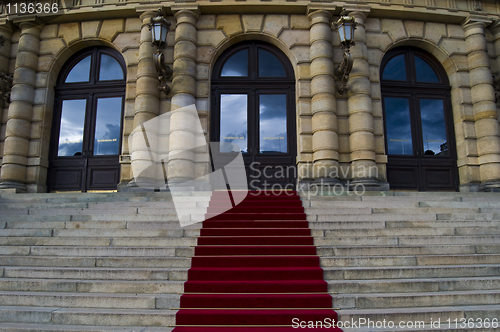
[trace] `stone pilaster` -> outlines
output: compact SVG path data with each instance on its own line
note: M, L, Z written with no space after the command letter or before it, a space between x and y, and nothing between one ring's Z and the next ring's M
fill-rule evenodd
M158 75L153 59L153 54L156 51L152 44L152 35L149 26L151 18L157 15L157 12L151 11L146 11L139 16L142 22L138 61L136 87L135 106L135 111L133 125L134 129L140 127L141 125L159 115L160 94L159 89ZM151 167L150 151L140 150L146 147L144 144L133 144L129 147L131 156L131 166L134 177L141 176L142 180L147 182L149 178L153 182L156 178L156 169ZM132 180L127 187L121 187L121 190L127 191L136 186L135 180ZM148 132L148 135L157 134ZM137 139L141 139L138 134Z
M310 24L310 59L311 63L310 67L311 79L311 97L313 161L313 176L316 182L336 182L339 180L330 176L334 175L339 175L339 161L336 107L334 73L334 66L332 58L333 51L332 46L331 14L327 11L323 10L317 10L309 14Z
M376 159L374 129L374 123L372 105L370 75L370 67L368 61L368 52L366 44L366 36L364 23L369 12L369 8L362 11L357 9L348 15L354 17L357 23L357 27L354 34L355 46L351 48L351 53L353 57L353 67L349 77L348 84L349 88L347 94L348 98L347 102L349 118L349 142L352 180L351 184L353 188L359 185L363 185L366 190L380 190L381 187L378 181L378 168L376 164Z
M476 134L480 177L481 183L480 190L487 191L500 191L500 129L495 101L495 92L492 83L492 75L489 63L489 57L487 53L487 43L485 35L485 27L488 22L480 17L469 17L463 24L466 40L467 58L468 64Z
M194 118L192 110L196 107L196 93L197 89L196 82L197 31L196 24L200 13L195 9L183 9L179 8L175 13L176 20L173 70L170 129L169 156L168 172L167 173L169 183L178 183L194 179L195 175L195 162L196 128L198 118Z
M8 111L8 118L4 146L4 151L0 183L0 188L12 188L22 191L26 191L26 179L28 159L28 151L31 132L31 123L35 96L36 74L38 63L38 59L40 40L40 34L42 26L38 22L29 21L20 23L21 33L18 47L12 87L11 100Z

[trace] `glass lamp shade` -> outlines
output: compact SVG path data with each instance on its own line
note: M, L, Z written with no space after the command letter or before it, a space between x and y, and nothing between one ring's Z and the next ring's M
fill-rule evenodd
M356 27L356 23L354 17L345 16L341 16L339 20L337 21L336 26L337 30L339 34L341 44L345 47L350 47L353 42L354 36L354 31Z
M170 23L162 16L156 16L156 17L152 19L152 29L151 27L152 35L152 43L159 48L162 48L167 45L167 35L170 25Z

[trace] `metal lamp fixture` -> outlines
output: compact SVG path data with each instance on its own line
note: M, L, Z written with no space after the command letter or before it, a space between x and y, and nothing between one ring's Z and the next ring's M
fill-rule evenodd
M159 75L158 79L160 82L159 89L164 92L168 94L170 89L165 81L172 76L172 70L165 62L164 55L160 50L167 46L167 36L171 23L167 21L163 15L161 8L160 8L156 17L152 18L149 27L152 33L152 41L153 45L157 47L157 52L153 56L154 61L156 69Z
M355 45L354 40L354 31L356 28L357 24L354 17L352 17L341 14L340 18L335 24L336 29L339 34L340 39L341 47L345 49L343 60L339 67L335 69L334 74L339 78L341 78L341 82L338 86L338 90L341 95L349 88L346 83L353 65L353 59L350 53L350 47Z

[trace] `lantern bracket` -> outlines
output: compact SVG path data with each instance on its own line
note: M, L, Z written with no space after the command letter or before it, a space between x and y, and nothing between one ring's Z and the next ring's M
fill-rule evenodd
M334 75L342 81L337 85L337 89L340 95L342 95L349 88L347 84L348 78L353 66L353 58L350 52L350 47L355 45L354 38L354 31L356 28L357 24L355 21L354 17L347 16L345 12L342 12L340 17L338 21L334 25L337 30L339 34L340 40L340 47L344 49L343 61L334 71Z
M165 58L161 50L167 46L167 34L170 27L171 23L166 20L163 13L162 8L159 8L156 16L151 18L148 25L149 29L152 33L152 44L156 46L157 50L156 54L153 54L153 60L155 64L156 71L158 71L159 89L167 94L169 93L170 89L166 82L171 77L173 72L171 68L165 63ZM160 31L159 35L156 34Z

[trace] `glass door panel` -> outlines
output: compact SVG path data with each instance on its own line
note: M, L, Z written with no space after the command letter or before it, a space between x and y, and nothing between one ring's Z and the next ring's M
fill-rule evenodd
M448 155L446 126L445 123L443 99L419 99L422 130L422 138L424 155Z
M224 145L225 142L234 144L239 146L241 152L245 153L248 152L248 122L247 118L248 114L248 98L247 94L221 94L220 99L220 132L221 152L231 152L231 145Z
M60 126L57 156L75 156L82 155L85 117L87 103L86 99L80 99L78 100L64 100L62 103L61 119Z
M261 94L259 97L259 123L260 139L259 144L260 148L259 152L262 154L277 153L288 153L287 140L287 98L286 94L265 95Z
M93 155L115 155L119 154L119 147L121 128L122 101L122 97L113 97L111 98L98 98L97 102L94 143Z
M387 138L388 154L405 155L413 155L412 139L412 135L410 117L410 102L408 98L384 97L385 117L387 132Z

